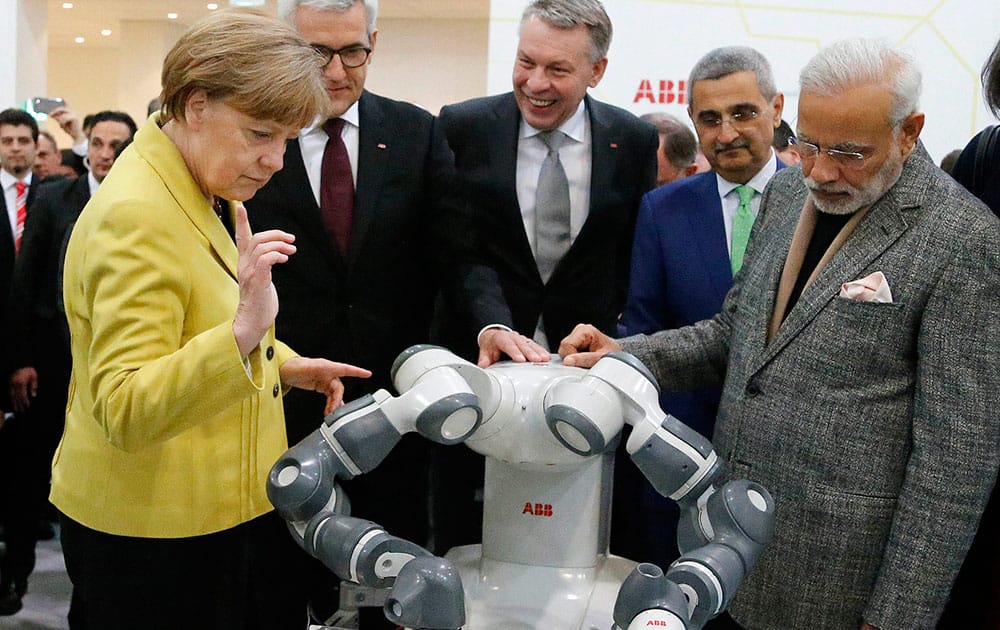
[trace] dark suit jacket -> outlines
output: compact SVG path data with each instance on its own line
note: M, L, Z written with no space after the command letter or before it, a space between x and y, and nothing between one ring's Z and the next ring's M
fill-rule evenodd
M297 140L289 143L283 167L246 205L253 230L280 229L296 234L296 252L289 261L272 269L280 305L276 324L277 336L302 355L352 363L373 370L371 379L346 379L345 401L380 388L391 388L389 371L396 356L412 344L426 343L438 275L438 259L444 257L445 199L453 179L453 162L443 134L431 114L412 105L364 92L359 102L360 128L357 179L351 246L345 260L324 230L319 207L312 194ZM291 445L318 427L322 419L323 397L295 390L286 397L286 417Z
M799 167L786 169L774 177L764 195L744 266L717 317L688 327L624 340L624 348L646 361L662 386L676 389L725 379L714 444L735 478L748 477L768 487L776 501L776 535L729 608L738 623L757 629L854 629L864 620L887 630L934 627L974 532L1000 462L1000 428L994 407L1000 398L1000 320L996 316L996 296L1000 294L1000 221L931 162L911 154L897 183L873 206L844 245L804 291L771 341L765 340L782 268L807 193ZM840 285L866 276L882 270L890 285L893 303L862 302L839 297Z
M13 368L38 365L40 358L38 354L42 349L64 347L67 360L69 353L69 336L62 301L62 270L66 244L74 224L90 197L88 177L81 177L74 180L63 180L43 185L31 206L29 218L26 222L21 248L16 264L11 295L10 316L14 332Z
M512 92L496 96L475 99L441 109L440 119L452 148L466 209L474 264L463 269L459 297L449 300L440 322L444 344L474 359L476 334L484 325L501 323L529 336L534 332L539 316L544 314L545 332L550 344L556 345L578 322L587 321L608 332L613 331L625 299L632 234L641 196L655 184L657 136L655 129L624 110L586 98L592 136L592 168L589 215L579 235L554 270L547 284L542 283L523 225L516 190L516 157L521 116Z
M14 240L7 214L7 209L5 195L0 194L0 330L9 331L9 298L15 263L15 253ZM6 384L12 365L13 354L8 345L0 354L0 376L4 385L0 390L0 409L9 410L9 392ZM31 206L37 194L40 183L40 178L32 177L32 185L28 188L27 207L30 216Z
M732 285L731 267L716 173L711 171L679 180L653 190L644 196L639 210L632 253L629 293L622 319L626 335L649 333L689 325L711 317L720 311L725 297ZM664 392L661 396L661 407L711 440L721 390L717 386L680 392ZM777 159L777 169L786 166Z

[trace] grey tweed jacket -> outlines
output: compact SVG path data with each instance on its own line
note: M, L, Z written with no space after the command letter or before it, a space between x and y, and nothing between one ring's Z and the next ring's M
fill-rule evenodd
M856 630L864 620L884 630L933 629L974 533L1000 462L1000 312L1000 220L926 159L910 156L898 181L874 206L832 260L803 293L770 343L765 339L781 271L806 194L800 167L779 172L766 190L745 263L718 316L686 328L623 340L623 346L648 364L664 388L676 389L725 380L714 442L734 478L747 477L766 485L777 500L777 525L773 542L729 609L736 620L750 630L833 629ZM838 298L840 285L878 271L884 272L894 297L891 305Z

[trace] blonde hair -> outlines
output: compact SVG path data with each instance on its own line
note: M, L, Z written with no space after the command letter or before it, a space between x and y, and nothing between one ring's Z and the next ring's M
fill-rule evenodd
M306 126L329 108L329 100L322 78L323 58L288 25L279 20L246 10L224 10L214 12L191 27L177 42L165 58L162 72L161 123L175 119L183 121L188 97L197 90L204 90L210 99L222 101L244 114L258 119L301 128Z

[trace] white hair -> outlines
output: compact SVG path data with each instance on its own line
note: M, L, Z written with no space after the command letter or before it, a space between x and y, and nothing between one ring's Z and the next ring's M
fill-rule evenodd
M894 129L911 114L917 111L921 88L921 73L913 57L894 48L884 40L855 38L838 41L821 50L805 65L800 74L800 90L830 96L840 94L852 87L861 85L886 84L892 93L892 103L889 123Z
M344 12L352 8L356 4L362 1L365 6L367 18L367 33L370 38L375 29L378 7L378 0L278 0L278 15L288 23L294 24L295 13L300 6L312 8L322 11Z

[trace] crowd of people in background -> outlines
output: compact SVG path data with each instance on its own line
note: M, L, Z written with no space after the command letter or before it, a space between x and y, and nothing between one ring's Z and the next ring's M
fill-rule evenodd
M510 92L445 106L438 116L364 88L378 39L376 0L282 0L278 20L243 11L219 11L184 34L163 62L163 90L144 125L113 109L79 118L69 106L52 111L67 150L25 110L0 111L0 184L7 221L0 224L0 324L7 333L0 360L0 615L17 615L30 584L36 542L56 512L72 589L71 628L163 627L302 628L337 618L339 579L294 544L264 495L270 465L340 404L391 386L392 360L413 343L439 343L483 368L504 359L590 366L607 351L625 349L646 363L662 387L661 407L712 442L731 473L766 485L778 505L774 540L727 610L706 627L716 630L987 628L1000 626L1000 556L994 488L1000 457L1000 425L992 408L1000 396L1000 126L990 126L935 166L921 143L921 73L912 58L882 42L854 38L825 47L801 69L798 112L788 113L767 58L748 46L727 46L704 53L687 80L688 122L662 112L638 116L590 96L605 74L613 27L599 0L531 0L522 16ZM342 482L355 514L438 553L481 539L483 460L471 450L433 446L411 433L373 473ZM610 552L667 567L677 559L677 508L642 477L621 447L615 465ZM986 105L1000 118L1000 41L981 71ZM373 608L362 611L361 629L393 627Z

